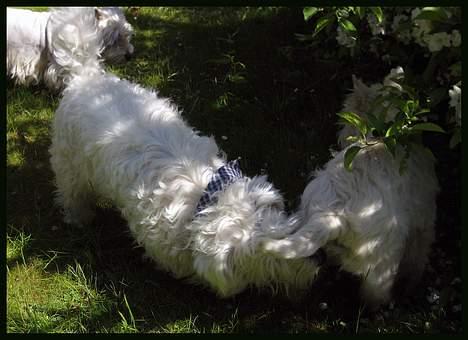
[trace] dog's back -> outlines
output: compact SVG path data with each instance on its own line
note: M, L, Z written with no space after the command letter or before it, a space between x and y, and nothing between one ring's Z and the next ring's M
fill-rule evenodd
M397 276L407 279L412 284L417 283L424 269L433 239L436 207L435 199L438 189L434 168L434 159L422 147L416 146L412 149L406 170L400 175L399 164L403 152L397 152L397 160L386 150L382 142L359 151L353 162L353 168L351 172L344 168L344 155L347 149L341 151L321 170L316 173L316 178L309 183L304 192L301 202L301 210L304 215L304 229L311 233L311 242L317 243L317 247L324 247L328 255L345 270L363 277L363 293L368 302L377 305L382 302L388 302L391 297L391 291Z
M24 46L39 47L43 48L45 45L45 32L48 20L50 16L50 12L36 12L29 10L11 8L7 8L7 42L13 42L18 45L21 44Z

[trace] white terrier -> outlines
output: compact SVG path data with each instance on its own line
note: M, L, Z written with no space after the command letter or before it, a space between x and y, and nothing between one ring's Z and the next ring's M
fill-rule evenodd
M116 7L94 8L95 18L94 22L85 22L81 20L79 13L87 12L91 9L83 7L79 8L67 7L45 12L35 12L28 10L7 8L7 76L15 79L16 83L25 85L36 84L43 81L49 89L56 91L62 88L65 69L61 68L59 64L55 62L56 55L60 51L52 49L51 37L61 33L65 21L76 20L75 25L87 24L96 28L95 32L102 41L103 50L99 52L106 61L116 63L124 61L132 54L134 49L130 41L133 30L131 26L126 20L122 11ZM77 40L66 42L70 48L75 48L83 41Z
M64 33L53 37L58 64L70 73L53 123L51 152L51 164L56 176L57 201L64 209L66 223L86 224L92 219L93 194L110 199L128 222L130 230L139 245L143 246L148 256L177 277L187 277L206 284L223 297L238 293L248 286L271 287L287 291L293 288L306 288L314 278L317 266L313 258L296 258L294 244L278 253L270 251L269 243L293 234L297 226L297 221L283 213L283 198L263 176L251 178L242 176L235 162L226 162L213 138L201 136L184 122L177 108L166 99L153 92L103 71L94 51L99 49L99 41L85 31L86 25L74 26L74 20L64 23ZM86 39L77 46L87 46L86 50L58 49L62 44L77 38ZM84 22L94 20L94 13L89 13L80 19Z
M321 246L325 250L328 259L340 265L344 270L363 277L362 296L372 309L391 300L395 280L404 291L409 292L419 281L425 267L434 237L434 226L436 215L436 197L438 186L434 168L434 160L431 154L421 146L414 145L411 150L406 169L401 176L399 172L400 161L405 151L399 149L395 160L382 143L377 140L375 144L360 151L354 159L352 172L344 168L344 155L347 148L335 154L322 170L316 171L313 180L307 185L301 199L300 213L303 225L294 235L278 241L274 249L280 250L283 244L296 244L297 257L305 257L315 253ZM382 85L378 84L370 87L354 78L354 90L346 99L344 106L345 111L351 111L363 116ZM346 137L356 132L353 128L346 127L340 131L339 140L342 146L347 145ZM386 85L390 81L387 76Z

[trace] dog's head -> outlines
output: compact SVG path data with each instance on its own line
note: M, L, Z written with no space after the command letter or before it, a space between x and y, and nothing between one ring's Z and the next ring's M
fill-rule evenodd
M345 112L352 112L364 118L373 108L374 115L376 110L385 111L387 121L393 119L396 114L396 109L386 107L391 104L386 101L382 102L379 106L373 107L374 102L377 97L383 96L387 93L385 87L392 87L400 91L402 90L401 86L396 82L401 80L404 76L404 72L402 67L396 67L390 71L388 75L384 79L383 83L376 83L369 86L365 84L362 80L353 75L352 77L353 87L350 93L345 98L342 111ZM338 144L343 148L351 144L352 143L346 139L350 136L358 136L359 134L356 128L346 124L338 133Z
M133 35L133 28L127 21L124 14L120 8L116 7L95 7L95 14L98 31L101 35L103 40L103 48L102 57L107 61L111 63L120 63L129 59L134 52L134 48L130 41Z
M294 233L298 224L296 219L287 217L283 209L283 199L277 190L267 181L265 176L251 178L243 178L232 184L223 192L219 195L217 203L204 210L202 215L194 221L196 231L193 242L195 271L202 277L223 297L234 295L249 286L272 288L275 292L280 291L287 294L305 290L314 279L318 268L315 260L307 257L291 256L295 251L295 244L287 244L280 250L270 247L271 243L288 237Z

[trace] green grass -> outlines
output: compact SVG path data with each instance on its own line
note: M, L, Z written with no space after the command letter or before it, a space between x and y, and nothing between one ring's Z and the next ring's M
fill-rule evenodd
M235 332L284 333L390 333L461 332L461 315L451 311L451 306L460 302L460 287L449 285L454 277L460 277L460 258L451 238L436 248L443 253L433 257L431 264L434 270L427 273L419 291L413 299L371 315L363 311L356 298L357 286L355 280L332 269L325 269L320 278L300 301L292 302L280 296L273 297L267 292L247 291L231 299L221 300L204 288L174 279L167 273L156 270L151 262L142 259L142 249L135 248L124 221L106 202L101 202L96 219L88 228L80 229L64 225L59 209L53 205L53 174L49 166L50 122L60 99L40 87L24 88L8 83L7 96L7 332L73 332L230 333ZM172 8L141 8L135 17L127 15L137 31L134 40L136 55L131 61L123 65L108 67L109 71L148 87L156 89L179 105L186 120L204 134L213 135L230 159L240 156L242 168L249 176L265 172L286 197L289 209L294 209L307 181L307 174L329 158L329 148L335 142L336 122L334 113L338 111L355 69L339 62L313 60L300 43L294 40L294 33L302 29L300 10L269 8ZM429 285L439 287L445 298L435 310L425 297ZM369 70L377 79L382 71L374 64ZM440 259L452 261L452 266L439 263ZM329 304L325 311L318 307L322 302Z

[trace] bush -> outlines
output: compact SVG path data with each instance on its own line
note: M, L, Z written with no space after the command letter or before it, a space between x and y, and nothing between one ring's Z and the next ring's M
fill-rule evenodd
M425 7L421 8L407 7L307 7L303 9L304 19L310 23L313 30L311 34L297 35L298 39L308 43L310 47L323 46L332 46L325 55L330 58L354 61L364 56L369 57L390 67L404 66L405 72L392 80L392 85L381 88L372 106L373 112L367 112L364 118L352 113L339 113L341 123L352 125L360 131L360 136L355 139L367 143L366 135L370 133L384 142L390 152L394 153L395 147L401 144L407 151L410 143L415 141L414 135L418 135L423 131L448 132L452 134L450 145L453 149L461 140L461 7ZM377 114L375 112L386 112L390 109L394 111L392 116ZM359 149L350 150L350 155L356 154ZM353 156L347 158L350 166Z

